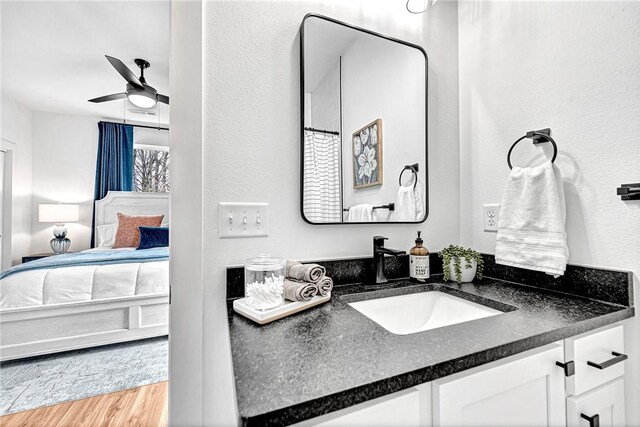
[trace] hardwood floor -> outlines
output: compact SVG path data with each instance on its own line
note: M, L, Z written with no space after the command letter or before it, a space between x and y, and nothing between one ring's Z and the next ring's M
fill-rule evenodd
M123 426L166 427L168 418L168 405L167 401L168 389L168 382L163 382L79 400L17 413L0 417L0 426L5 427L27 426L31 427L54 426Z

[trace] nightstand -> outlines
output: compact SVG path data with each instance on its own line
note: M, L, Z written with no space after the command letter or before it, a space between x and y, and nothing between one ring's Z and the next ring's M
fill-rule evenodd
M33 254L25 256L22 257L22 263L24 263L55 255L57 255L51 252L49 253L41 253ZM72 253L70 252L65 252L68 253Z

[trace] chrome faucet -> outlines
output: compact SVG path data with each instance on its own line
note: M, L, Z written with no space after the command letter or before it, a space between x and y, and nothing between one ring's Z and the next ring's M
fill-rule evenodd
M389 282L384 274L384 255L387 254L397 256L406 254L407 252L384 247L384 241L389 239L382 236L373 236L373 263L375 278L375 284L377 285Z

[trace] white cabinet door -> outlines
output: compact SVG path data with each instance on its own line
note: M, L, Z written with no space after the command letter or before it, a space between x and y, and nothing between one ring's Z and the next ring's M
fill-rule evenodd
M465 372L441 379L433 382L433 426L564 426L566 422L564 383L564 372L554 364L564 359L562 343L555 343L547 346Z
M386 427L390 426L411 427L421 427L425 424L420 421L420 403L419 392L415 387L410 389L388 395L341 410L296 424L296 427L320 426L325 427L363 426L372 427Z
M614 381L582 395L569 397L567 400L567 423L569 427L588 427L592 426L607 427L617 427L625 425L625 403L624 380L620 378Z

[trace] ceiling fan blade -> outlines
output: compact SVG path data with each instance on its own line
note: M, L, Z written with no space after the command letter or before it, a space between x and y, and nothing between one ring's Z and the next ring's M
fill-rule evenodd
M157 101L160 102L164 103L168 105L169 105L169 96L168 96L161 94L157 94L156 97Z
M105 55L105 56L110 63L126 81L135 87L140 89L144 89L144 87L136 75L120 60L116 58Z
M112 94L88 100L90 102L99 103L104 102L121 99L126 98L127 94L125 93L119 93L115 94Z

